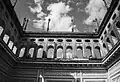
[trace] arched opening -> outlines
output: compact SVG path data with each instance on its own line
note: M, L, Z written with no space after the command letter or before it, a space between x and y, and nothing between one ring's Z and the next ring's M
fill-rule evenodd
M107 28L111 28L111 23L109 23Z
M0 26L0 37L4 29Z
M85 50L84 58L85 57L86 58L90 58L91 55L92 57L91 46L87 46Z
M78 46L76 52L75 58L83 59L83 50L82 46Z
M3 40L7 45L9 38L9 36L5 34L3 38Z
M112 45L110 39L108 38L107 37L106 42L107 44L110 51L112 49Z
M119 41L118 40L114 32L112 30L111 32L111 37L114 44L115 44Z
M48 58L54 58L54 47L50 45L48 48L47 57Z
M28 55L27 56L31 58L33 58L34 52L34 48L30 48L29 51Z
M66 58L69 59L73 58L72 50L72 46L67 46L66 51Z
M25 50L25 48L21 48L19 55L20 58L24 56Z
M17 51L17 47L15 45L13 48L13 52L15 55Z
M37 58L42 58L43 56L43 50L44 52L43 47L44 46L39 46L39 48L37 54Z
M94 49L94 54L96 58L101 58L101 56L100 47L98 46L97 45Z
M116 23L116 27L119 33L120 33L120 21L117 21Z
M13 46L13 42L11 41L9 41L8 46L11 50Z
M62 46L58 46L57 49L57 58L63 58L64 54L63 56L63 47Z
M103 45L103 51L102 49L104 56L108 53L108 52L107 48L104 42Z
M115 13L112 18L114 20L116 17L117 16L116 13Z

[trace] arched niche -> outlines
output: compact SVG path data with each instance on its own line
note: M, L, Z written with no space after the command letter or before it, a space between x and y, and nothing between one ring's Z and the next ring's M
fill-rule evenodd
M115 45L118 41L118 40L114 32L112 30L110 34L113 42Z
M39 46L37 54L37 58L42 58L43 56L43 52L44 52L42 44L41 46Z
M33 58L34 52L34 48L30 48L27 56L30 58Z
M54 58L54 48L51 44L50 46L48 46L47 54L47 58Z
M77 58L82 59L83 57L83 50L82 46L77 46L75 58Z
M0 37L3 31L4 30L2 26L0 26Z
M72 50L72 46L67 46L66 49L66 58L69 59L73 58Z
M106 42L108 46L109 50L113 49L112 48L112 44L109 38L107 36Z
M21 48L19 55L20 58L24 56L25 51L25 47L23 48Z
M63 58L64 57L63 52L63 47L62 46L58 46L57 49L57 58Z
M96 58L101 58L101 53L99 45L98 47L97 45L94 49L94 54Z
M92 56L92 51L91 46L86 46L84 56L86 58L90 58L88 57Z

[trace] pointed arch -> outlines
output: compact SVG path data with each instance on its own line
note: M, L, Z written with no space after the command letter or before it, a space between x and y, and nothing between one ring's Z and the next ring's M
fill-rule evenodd
M73 58L72 50L72 46L67 46L66 51L66 58L69 59Z
M113 42L115 45L118 41L118 40L114 32L112 30L110 34Z
M48 46L47 54L47 58L54 58L54 48L51 44L50 46Z
M105 56L108 52L107 48L105 43L103 43L103 50L102 51L104 55Z
M33 58L34 52L34 48L30 48L29 50L29 54L28 54L30 58Z
M25 47L24 47L22 48L21 49L19 55L20 58L24 56L25 51Z
M77 46L76 53L76 58L82 59L83 57L83 50L82 46Z
M9 36L5 34L3 38L3 40L7 45L9 38Z
M107 44L110 51L112 49L112 45L110 39L108 38L107 37L106 42Z
M98 46L97 45L94 49L94 54L96 58L101 58L101 56L100 47Z
M17 51L17 47L15 46L14 46L12 52L13 50L13 52L15 55Z
M116 27L119 33L120 33L120 21L117 21L116 23Z
M92 52L91 49L92 51L91 46L87 46L85 49L85 52L84 57L86 58L90 58L88 57L92 56Z
M58 46L57 49L57 58L63 58L63 47L62 46Z
M37 54L37 58L42 58L43 56L43 50L44 52L43 47L42 45L40 46L39 46Z
M13 42L11 41L9 41L8 46L11 50L13 46Z

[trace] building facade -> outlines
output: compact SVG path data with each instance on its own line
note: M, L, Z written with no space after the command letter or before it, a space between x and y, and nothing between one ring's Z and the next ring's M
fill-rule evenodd
M0 0L0 82L63 82L61 81L68 82L120 82L120 1L118 0L112 0L112 2L99 28L97 33L51 33L47 32L41 33L37 33L25 32L23 26L20 25L19 21L15 12L9 0Z

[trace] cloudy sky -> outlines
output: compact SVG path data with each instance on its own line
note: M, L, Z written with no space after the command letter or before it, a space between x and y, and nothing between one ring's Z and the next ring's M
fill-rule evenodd
M104 16L107 10L104 4L103 0L18 0L17 5L16 3L15 10L16 12L18 17L21 24L22 26L24 17L28 18L29 20L28 26L27 27L27 31L39 32L43 32L48 30L51 32L71 32L73 28L74 30L74 32L81 32L81 33L86 31L87 30L89 32L93 32L94 28L97 28ZM111 1L112 0L106 0L108 7ZM11 0L12 4L13 4L15 0ZM49 29L48 27L49 25Z

